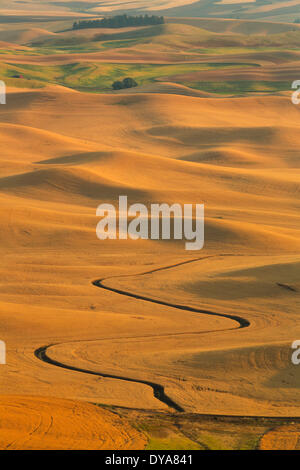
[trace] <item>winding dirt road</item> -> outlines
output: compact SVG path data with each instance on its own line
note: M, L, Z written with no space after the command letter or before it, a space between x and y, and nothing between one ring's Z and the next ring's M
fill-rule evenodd
M233 320L237 323L237 328L228 328L222 331L228 331L236 329L246 328L250 326L250 322L243 317L197 308L156 299L105 285L105 281L122 277L140 276L174 268L187 264L201 261L211 256L198 258L154 269L134 275L113 276L93 281L92 284L97 287L114 293L139 300L173 308L190 312L221 317ZM124 376L115 375L98 372L66 364L51 358L46 352L51 348L59 344L50 344L37 349L34 353L37 358L46 363L65 369L87 374L103 377L147 385L153 389L154 397L174 410L178 412L184 412L185 410L165 393L164 387L160 384L151 381L136 379ZM199 332L199 334L215 332L212 329L211 331Z

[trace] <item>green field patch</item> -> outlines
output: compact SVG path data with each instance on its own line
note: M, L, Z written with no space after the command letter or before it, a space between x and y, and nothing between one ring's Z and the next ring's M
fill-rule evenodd
M101 93L111 91L113 82L117 80L121 80L128 76L133 78L141 85L151 83L162 78L170 79L178 75L217 68L240 67L244 64L219 64L208 63L194 64L162 65L152 64L130 64L88 63L76 63L53 66L44 66L21 64L15 65L11 64L7 64L0 69L3 77L8 77L12 78L16 75L22 75L22 80L27 81L34 80L43 84L57 84L83 91L97 92Z
M260 440L261 436L258 435L253 433L254 434L249 434L243 435L240 441L238 442L236 451L237 450L256 450L258 447Z
M252 67L258 64L242 63L206 63L165 65L155 64L135 64L76 62L76 63L52 66L0 63L0 78L6 81L8 85L29 88L36 88L51 84L56 84L85 92L100 93L111 92L113 83L118 80L122 80L127 77L131 77L141 86L160 81L171 81L195 89L211 93L234 95L246 93L271 93L290 90L291 82L279 81L254 81L250 80L230 81L200 81L191 79L187 80L187 77L193 77L193 72L198 77L197 72L208 70L218 70L231 68Z
M100 47L101 47L104 49L121 49L134 46L142 43L144 41L139 41L135 39L128 39L126 40L120 40L106 41L99 43Z
M274 48L266 47L219 47L215 48L197 48L189 49L187 52L191 53L211 55L231 55L240 54L261 53L265 52L269 53L278 51L278 48L272 47ZM292 51L296 49L291 49Z
M271 93L290 90L291 86L291 82L275 81L260 81L243 80L239 81L218 81L184 82L182 84L191 88L211 93L224 94L229 94L231 95L247 93Z
M200 444L194 442L186 437L173 435L175 436L167 438L154 438L150 437L146 450L205 450Z

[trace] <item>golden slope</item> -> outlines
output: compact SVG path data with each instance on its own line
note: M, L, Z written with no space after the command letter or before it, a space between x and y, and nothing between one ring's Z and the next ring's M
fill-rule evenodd
M146 440L142 434L135 430L125 421L113 414L90 404L77 401L41 398L25 396L0 396L0 415L1 419L0 432L0 448L12 450L67 450L94 450L105 449L120 450L141 449L145 448Z

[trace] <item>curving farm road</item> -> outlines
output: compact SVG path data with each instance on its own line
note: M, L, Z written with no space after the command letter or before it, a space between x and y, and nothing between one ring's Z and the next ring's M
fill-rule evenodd
M122 277L142 276L148 274L178 267L186 264L198 262L212 256L207 256L201 258L185 261L133 275L127 275L113 276L93 281L92 284L97 287L114 293L139 300L190 312L215 316L222 317L233 320L237 323L237 327L226 329L222 331L229 331L233 329L238 329L250 327L250 322L243 317L197 308L156 299L150 297L137 294L105 285L105 281ZM47 353L48 349L59 344L50 344L37 349L34 353L37 358L46 363L65 369L87 374L147 385L153 389L154 397L174 410L178 412L186 411L177 403L168 396L166 394L163 386L157 383L150 381L135 379L129 377L102 373L69 365L56 360L51 359ZM212 333L213 331L199 332L199 334L208 333ZM185 334L184 332L178 334Z

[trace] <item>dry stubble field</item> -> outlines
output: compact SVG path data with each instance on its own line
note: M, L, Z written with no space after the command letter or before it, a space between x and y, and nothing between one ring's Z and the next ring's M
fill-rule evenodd
M224 51L220 44L233 31L204 32L199 26L167 24L163 31L152 33L147 43L120 44L126 37L98 51L61 50L44 35L46 27L50 36L62 34L53 22L45 23L43 31L31 24L2 25L1 41L9 30L11 40L2 44L1 71L8 84L7 104L0 107L0 184L1 224L0 309L1 339L7 343L7 364L1 366L0 448L126 448L252 448L297 447L298 423L300 378L298 368L291 363L291 343L300 337L299 320L299 180L300 108L291 103L291 93L282 84L299 78L299 53L294 49L290 25L264 24L265 30L234 38L238 43ZM103 202L117 204L119 195L128 195L129 202L205 203L205 248L200 252L186 252L181 241L99 241L96 237L96 207ZM129 93L107 92L106 73L110 77L130 71L140 72L142 85ZM257 41L275 42L274 34L286 35L287 50L252 50ZM158 62L181 68L164 70L165 77L152 68L155 53ZM238 94L231 85L224 94L213 82L240 83ZM196 42L214 40L214 50L196 50ZM68 76L61 68L76 65ZM270 90L263 89L268 80L276 87ZM31 43L38 37L42 44Z

